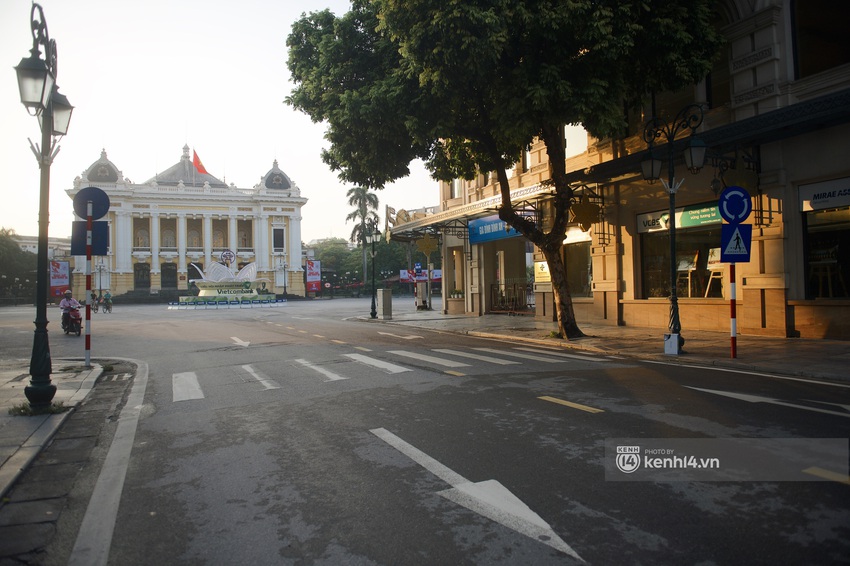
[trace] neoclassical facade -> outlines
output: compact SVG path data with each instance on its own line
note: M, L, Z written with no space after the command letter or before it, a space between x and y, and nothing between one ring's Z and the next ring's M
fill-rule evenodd
M92 289L110 290L113 296L128 294L173 296L190 289L191 280L201 278L201 271L214 262L227 264L234 273L244 265L256 261L259 278L268 279L268 290L278 294L304 295L301 241L301 208L308 200L300 196L300 190L279 167L276 160L254 188L240 188L232 183L228 185L207 172L201 173L195 166L187 144L177 163L140 184L132 183L107 157L106 151L76 179L67 194L72 198L83 188L93 186L106 192L110 200L109 212L102 220L108 223L109 242L107 255L93 258ZM85 257L75 257L74 288L76 296L83 297L85 284Z

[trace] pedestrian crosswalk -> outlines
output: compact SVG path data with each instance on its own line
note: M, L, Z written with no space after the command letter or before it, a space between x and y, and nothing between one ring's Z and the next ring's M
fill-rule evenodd
M354 379L374 378L383 374L390 376L425 369L457 376L466 375L442 368L460 368L519 365L537 362L545 364L567 364L579 361L594 363L605 361L604 358L578 354L568 354L558 351L527 347L517 347L501 349L481 347L463 349L447 348L396 350L377 352L364 348L353 348L368 353L344 353L337 359L309 360L302 357L290 361L289 367L302 368L303 372L286 371L283 376L268 375L249 364L224 369L220 368L211 369L204 372L181 372L172 374L172 398L175 403L202 399L206 397L203 387L215 387L217 378L224 385L225 376L230 382L234 373L241 377L241 383L259 384L265 391L281 389L283 382L310 376L322 377L321 383L339 382Z

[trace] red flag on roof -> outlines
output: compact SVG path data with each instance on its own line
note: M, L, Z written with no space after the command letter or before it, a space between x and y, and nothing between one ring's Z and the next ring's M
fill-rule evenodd
M205 169L196 152L193 149L193 164L197 171L201 174L208 174L207 170Z

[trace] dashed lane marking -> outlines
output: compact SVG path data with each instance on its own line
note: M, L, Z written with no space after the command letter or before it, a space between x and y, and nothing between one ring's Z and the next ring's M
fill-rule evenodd
M547 396L542 396L537 398L539 399L551 402L580 410L591 413L600 413L605 412L604 410L584 405L571 402L553 397Z

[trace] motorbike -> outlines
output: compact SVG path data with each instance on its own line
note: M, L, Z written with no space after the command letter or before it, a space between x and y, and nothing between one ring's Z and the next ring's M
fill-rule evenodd
M79 307L72 307L68 309L67 316L63 313L62 320L62 328L65 334L74 333L79 337L81 333L82 323L82 316Z

